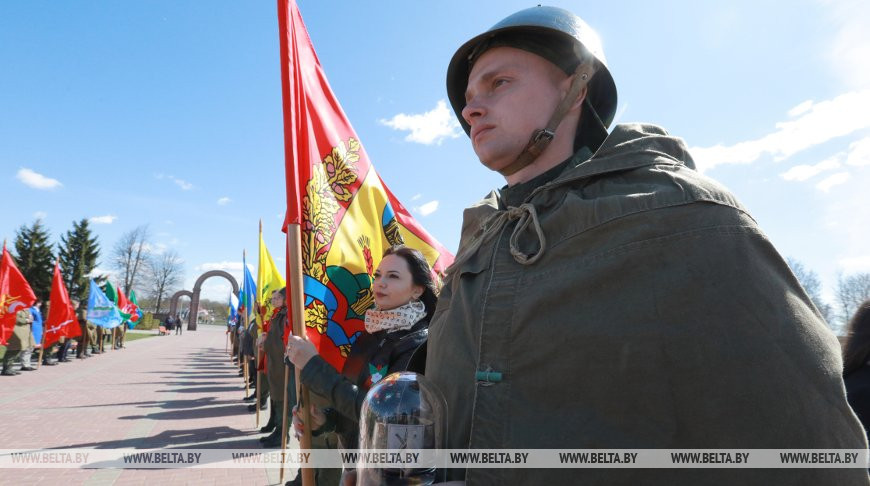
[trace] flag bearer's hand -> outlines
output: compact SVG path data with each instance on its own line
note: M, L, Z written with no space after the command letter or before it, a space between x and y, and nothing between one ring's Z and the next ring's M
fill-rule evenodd
M303 369L310 359L318 354L312 343L298 336L290 335L288 338L288 342L285 351L285 355L299 370Z

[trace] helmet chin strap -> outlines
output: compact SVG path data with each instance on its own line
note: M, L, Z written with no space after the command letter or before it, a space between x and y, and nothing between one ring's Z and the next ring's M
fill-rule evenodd
M498 171L502 175L506 177L514 174L532 163L547 147L554 138L556 129L570 109L579 94L588 83L596 71L592 63L585 63L578 66L572 76L572 81L569 91L562 99L547 123L546 128L535 130L532 135L527 145L519 155L515 161L508 166Z

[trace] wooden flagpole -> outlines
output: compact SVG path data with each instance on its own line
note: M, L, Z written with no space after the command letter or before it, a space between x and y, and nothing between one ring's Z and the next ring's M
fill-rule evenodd
M261 389L261 379L259 369L255 370L256 376L256 420L255 427L260 428L260 411ZM254 347L255 366L258 366L259 362L259 349L255 340L253 348ZM259 235L261 241L262 239L262 218L259 221ZM258 331L257 335L259 340L262 329L258 327ZM258 261L258 276L260 271L259 267L263 263ZM263 289L258 289L259 293ZM258 315L260 313L258 307Z
M256 373L256 423L255 425L258 429L260 426L260 404L261 396L260 392L261 388L261 382L259 370L257 370Z
M243 363L243 369L245 385L245 397L249 396L249 384L248 365L248 361L243 352L240 341L239 350L239 358ZM249 306L246 301L244 309L245 314L244 317L244 324L245 332L247 332L249 321L248 317L249 313ZM246 250L243 250L243 274L242 272L243 288L244 288L246 265ZM245 300L249 301L251 296L249 296L245 291Z
M301 235L301 229L299 224L288 224L287 228L288 266L287 287L291 298L293 335L305 338L304 294L302 268ZM301 404L298 411L305 425L303 435L300 441L300 449L307 450L311 449L310 408L308 387L301 384L301 369L295 368L296 388L301 391L297 394L297 403ZM284 397L284 406L282 426L282 465L279 479L283 483L284 470L283 453L286 448L288 422L287 415L287 387L289 380L285 364ZM315 486L314 469L307 467L302 467L300 471L303 486Z

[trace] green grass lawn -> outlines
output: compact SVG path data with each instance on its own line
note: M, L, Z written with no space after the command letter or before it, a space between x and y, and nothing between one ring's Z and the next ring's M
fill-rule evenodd
M137 333L127 332L126 337L126 341L129 341L153 337L157 335L156 333Z

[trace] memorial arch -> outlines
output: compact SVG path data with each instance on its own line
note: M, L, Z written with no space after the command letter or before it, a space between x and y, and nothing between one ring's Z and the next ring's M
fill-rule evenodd
M175 316L177 312L178 308L178 300L182 297L189 297L192 301L193 293L188 290L181 290L172 295L170 301L169 316Z
M192 291L184 290L177 292L172 296L170 304L170 315L176 315L178 299L183 296L187 296L191 298L190 309L190 313L188 317L188 324L187 329L192 331L196 330L197 322L196 318L198 311L201 287L204 281L211 277L222 277L228 280L232 287L234 295L238 296L239 291L239 287L237 282L233 276L227 272L220 270L214 270L203 273L196 281Z

